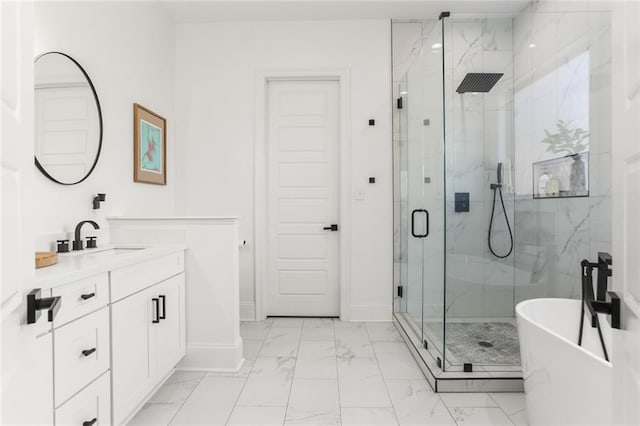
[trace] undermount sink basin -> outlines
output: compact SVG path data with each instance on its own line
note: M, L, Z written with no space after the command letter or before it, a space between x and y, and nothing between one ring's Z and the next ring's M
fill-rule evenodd
M90 249L80 254L87 255L113 255L130 253L134 251L138 251L145 250L145 247L113 247L115 248L95 249Z

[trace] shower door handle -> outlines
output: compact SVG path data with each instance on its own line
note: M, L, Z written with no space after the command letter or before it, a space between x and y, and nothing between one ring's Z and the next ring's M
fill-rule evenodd
M411 216L411 233L413 237L418 238L424 238L428 236L429 234L429 213L427 210L423 209L416 209L412 211ZM425 220L426 230L424 234L416 234L415 231L415 216L419 213L424 213L425 217Z

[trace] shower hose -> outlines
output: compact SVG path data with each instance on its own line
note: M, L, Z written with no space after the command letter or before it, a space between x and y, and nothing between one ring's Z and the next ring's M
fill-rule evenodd
M493 186L493 201L490 222L488 232L488 246L491 253L496 257L502 259L508 257L512 252L514 247L514 243L512 230L509 221L503 198L502 192L500 183L497 185ZM499 193L501 204L510 238L510 247L508 253L501 255L497 254L492 247L491 241L491 237L492 229L494 218L496 202L496 193Z

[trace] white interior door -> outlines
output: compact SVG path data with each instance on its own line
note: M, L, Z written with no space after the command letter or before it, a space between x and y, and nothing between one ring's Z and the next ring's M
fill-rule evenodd
M267 232L268 237L267 316L339 316L339 308L339 85L338 81L270 81L268 85L267 124L268 157ZM337 230L323 229L337 224Z
M640 30L638 26L640 19L640 2L614 2L613 85L614 94L612 159L613 179L613 223L618 225L613 227L613 277L614 289L622 299L621 329L613 331L612 365L613 369L613 424L640 425L640 221L639 217L640 205Z
M0 201L1 210L0 229L1 250L0 255L0 312L2 348L0 377L2 381L0 425L32 424L45 425L53 423L53 374L52 337L45 313L36 324L26 324L26 295L34 284L34 269L33 234L30 217L33 211L30 201L31 178L34 172L33 157L33 4L29 2L0 2L1 36L1 104Z

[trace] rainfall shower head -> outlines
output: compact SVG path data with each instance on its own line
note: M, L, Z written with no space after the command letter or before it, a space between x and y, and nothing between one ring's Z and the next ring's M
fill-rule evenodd
M456 90L457 93L476 92L489 92L504 74L502 73L468 73L464 78Z

